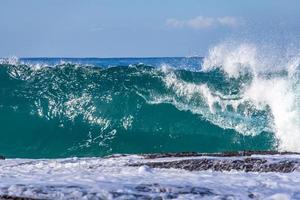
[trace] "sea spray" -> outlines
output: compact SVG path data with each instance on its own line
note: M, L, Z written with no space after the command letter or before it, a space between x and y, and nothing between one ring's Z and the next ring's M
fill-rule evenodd
M258 110L269 110L269 114L268 125L278 140L279 150L286 151L300 151L300 146L298 142L300 138L300 109L299 105L300 101L299 91L300 87L299 82L299 55L293 56L282 55L277 57L273 54L267 54L263 49L251 44L244 43L236 45L223 43L210 50L209 56L204 59L203 70L206 71L214 70L217 68L223 71L226 76L237 79L245 74L249 74L252 78L251 82L244 85L240 90L241 102L249 102L251 106ZM237 129L236 130L243 133L244 132Z

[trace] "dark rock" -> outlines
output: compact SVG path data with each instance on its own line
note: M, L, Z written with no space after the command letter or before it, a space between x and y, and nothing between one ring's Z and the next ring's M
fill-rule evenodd
M136 199L145 200L149 200L154 199L150 197L150 196L142 194L136 194L117 192L111 192L111 195L112 193L114 200L115 198L124 199Z
M300 155L300 153L292 152L288 152L268 151L237 151L236 152L232 152L212 153L204 153L190 152L170 153L165 153L147 154L143 154L144 158L147 159L163 158L168 157L187 157L204 156L223 157L249 156L254 155L281 155L296 154Z
M0 195L0 200L37 200L33 198L20 197L8 195Z
M5 160L5 157L0 155L0 160Z
M134 188L139 192L150 192L151 191L151 187L150 189L149 185L146 185L142 184Z
M251 193L247 196L251 199L255 198L255 195L252 193Z
M262 158L244 157L233 159L226 158L222 159L218 158L203 158L199 158L187 159L176 161L147 162L132 164L129 166L139 166L146 165L152 168L169 168L184 169L190 171L201 171L205 170L224 171L229 171L233 170L249 172L279 172L286 173L293 172L299 165L298 161L292 160L272 160L271 162L266 159Z
M191 190L191 194L196 194L202 196L207 196L214 195L214 194L210 189L197 187L193 187Z

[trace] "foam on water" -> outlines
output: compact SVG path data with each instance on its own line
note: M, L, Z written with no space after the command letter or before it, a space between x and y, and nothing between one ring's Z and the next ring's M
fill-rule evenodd
M252 44L243 44L235 45L224 43L211 49L208 56L204 59L203 68L204 71L214 70L215 68L219 68L230 77L238 78L249 72L253 78L250 84L245 85L241 90L241 102L249 101L256 109L260 110L269 109L271 113L272 119L269 123L275 133L278 140L280 150L293 151L300 151L300 145L298 141L300 140L300 109L299 76L300 56L297 55L292 57L283 55L280 57L276 57L275 55L269 56L263 50Z
M2 160L0 163L0 197L12 197L40 199L157 199L248 199L252 198L257 199L299 199L300 195L299 187L300 179L300 174L299 170L289 173L275 173L273 172L265 173L238 171L234 170L221 172L209 170L203 171L190 171L171 168L167 169L153 168L146 165L138 166L129 166L141 163L159 163L176 161L178 162L193 159L212 159L216 161L225 161L234 165L239 161L246 159L242 157L229 157L225 158L215 157L174 157L146 159L141 156L132 155L130 156L116 156L108 158L84 158L50 159L33 160L27 159L14 159ZM273 156L262 156L256 155L247 158L250 159L260 158L267 161L267 163L294 162L299 162L299 155Z

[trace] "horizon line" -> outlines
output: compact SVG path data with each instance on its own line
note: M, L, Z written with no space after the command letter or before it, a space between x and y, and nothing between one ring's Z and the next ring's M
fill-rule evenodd
M125 57L119 56L121 57L87 57L68 57L62 56L64 57L52 56L41 56L33 57L35 56L23 57L18 57L16 56L17 59L146 59L144 58L148 59L155 58L153 59L160 58L204 58L204 56L147 56L143 57L143 56L134 57L130 56L129 57ZM0 57L2 59L14 58L13 57L13 56L11 57Z

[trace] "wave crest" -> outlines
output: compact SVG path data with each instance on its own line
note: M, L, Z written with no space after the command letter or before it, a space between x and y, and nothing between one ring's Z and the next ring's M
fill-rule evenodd
M242 44L234 45L226 43L217 46L212 49L209 54L204 60L203 70L208 71L213 70L217 68L224 72L224 74L231 78L238 79L244 75L249 73L252 78L251 82L240 88L240 95L243 100L248 101L258 110L270 110L270 118L269 123L279 142L279 149L287 151L300 151L300 146L298 142L300 139L300 92L299 75L300 57L298 53L293 56L281 54L277 57L275 52L271 54L263 51L263 48L259 48L255 45L251 44Z

